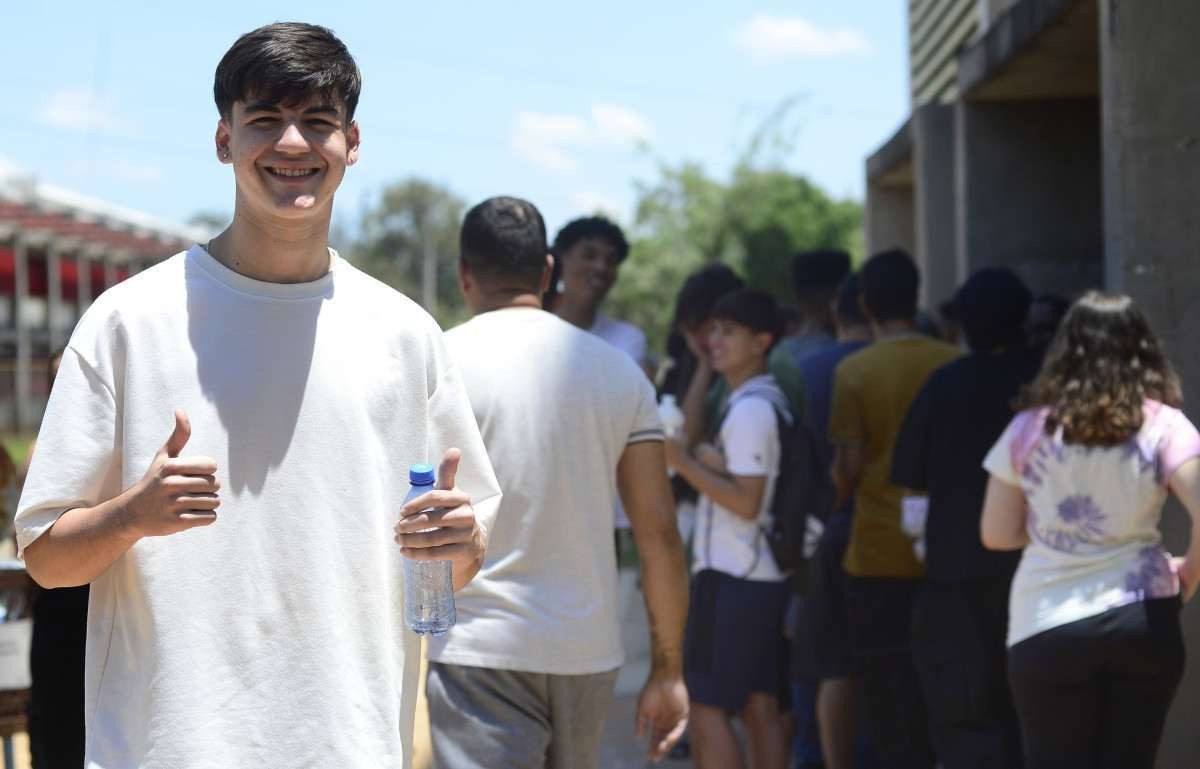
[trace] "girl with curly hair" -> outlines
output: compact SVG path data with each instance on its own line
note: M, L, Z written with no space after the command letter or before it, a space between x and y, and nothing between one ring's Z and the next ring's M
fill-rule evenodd
M1025 549L1012 585L1008 638L1010 683L1021 722L1027 767L1151 769L1166 716L1183 671L1184 650L1179 617L1180 605L1196 590L1200 567L1200 525L1195 526L1187 557L1172 559L1162 545L1158 524L1168 492L1175 494L1196 520L1200 515L1200 435L1181 410L1180 384L1145 317L1129 297L1091 291L1072 306L1052 342L1039 375L1020 397L1020 411L983 463L991 475L980 526L984 546L998 550Z

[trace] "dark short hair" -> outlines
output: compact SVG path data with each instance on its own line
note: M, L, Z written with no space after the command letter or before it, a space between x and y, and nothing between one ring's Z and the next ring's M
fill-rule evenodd
M840 324L844 326L867 325L868 321L863 313L859 302L860 294L860 282L858 273L850 273L845 278L840 286L836 302L836 314Z
M722 297L743 287L745 282L728 266L722 263L712 263L689 275L685 280L676 298L675 317L675 325L684 328L693 328L709 319L714 305Z
M1026 335L1025 322L1033 295L1020 277L1010 269L1002 267L991 267L978 270L959 288L950 304L951 313L960 323L968 343L973 350L985 351L1007 346L1024 345Z
M547 249L545 224L542 215L533 204L520 198L500 196L490 198L474 206L466 214L460 230L460 253L462 261L482 283L492 285L507 283L506 287L536 289L546 266Z
M255 98L285 106L296 106L315 95L345 106L347 121L353 119L361 89L361 77L357 66L344 43L325 27L302 23L288 22L267 25L242 35L225 54L218 65L214 81L214 100L221 116L229 120L234 102Z
M861 291L866 308L876 322L884 322L894 320L912 320L916 317L919 286L919 272L911 256L903 249L893 249L876 254L868 259L860 271Z
M579 241L591 238L601 239L609 243L614 250L618 263L628 257L629 245L621 228L607 218L599 216L593 216L576 219L563 226L554 238L553 249L557 256L561 256Z
M832 297L851 270L851 259L849 254L843 250L823 248L799 252L793 257L791 266L793 287L797 300L803 305L811 298L827 301Z
M754 333L768 333L773 337L768 351L780 340L784 331L784 322L775 299L768 293L754 289L741 288L720 298L713 307L711 317L715 320L728 321L747 328Z

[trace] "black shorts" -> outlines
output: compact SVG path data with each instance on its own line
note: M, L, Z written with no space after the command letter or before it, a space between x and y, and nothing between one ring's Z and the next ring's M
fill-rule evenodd
M742 711L751 693L763 693L778 697L786 677L788 650L783 628L790 591L788 583L744 580L713 570L703 570L692 579L691 601L685 640L684 669L685 679L692 701L732 712Z
M793 631L793 677L802 680L817 680L847 678L854 675L854 669L848 613L847 580L842 564L849 537L849 527L836 526L831 522L809 564L809 577L808 588Z

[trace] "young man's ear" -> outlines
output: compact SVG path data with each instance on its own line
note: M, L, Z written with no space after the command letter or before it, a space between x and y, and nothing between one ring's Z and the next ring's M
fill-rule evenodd
M214 139L216 152L218 161L224 164L232 164L232 154L230 145L231 137L231 131L225 119L221 118L218 122Z
M549 288L551 279L553 274L554 262L555 257L551 254L547 254L542 275L539 281L539 295L544 295Z
M460 258L457 263L457 274L460 293L465 297L469 294L472 286L472 277L466 263Z
M361 131L357 121L352 121L346 133L347 141L347 165L352 166L357 162L361 140Z

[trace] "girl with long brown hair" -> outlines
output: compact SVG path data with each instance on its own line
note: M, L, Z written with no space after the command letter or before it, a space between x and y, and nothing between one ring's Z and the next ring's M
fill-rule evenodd
M1167 712L1183 671L1184 651L1178 611L1195 590L1200 569L1200 526L1196 526L1187 556L1172 560L1162 545L1158 524L1168 492L1175 493L1196 520L1200 515L1200 434L1180 410L1180 383L1143 314L1128 297L1091 291L1071 307L1053 341L1039 375L1023 395L1019 412L984 462L991 475L981 522L983 544L997 550L1025 549L1011 589L1009 634L1009 678L1021 723L1028 769L1045 767L1151 769Z

